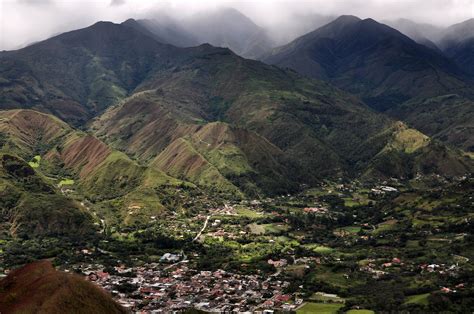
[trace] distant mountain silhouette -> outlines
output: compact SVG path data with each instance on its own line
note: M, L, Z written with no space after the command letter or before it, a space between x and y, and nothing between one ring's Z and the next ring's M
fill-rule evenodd
M262 59L267 63L291 68L305 75L316 78L326 80L348 91L361 96L368 104L377 109L382 111L405 101L413 97L426 97L438 94L461 90L466 87L460 69L452 62L440 53L421 45L394 29L370 19L362 20L353 16L342 16L334 21L318 29L295 40L289 44L275 49Z

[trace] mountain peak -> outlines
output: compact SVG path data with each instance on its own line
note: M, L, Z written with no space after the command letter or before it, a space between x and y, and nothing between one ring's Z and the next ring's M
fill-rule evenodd
M369 24L381 24L375 20L371 18L367 18L361 21L364 23Z
M346 24L360 22L361 20L359 17L351 15L341 15L332 22L329 24L342 24L340 23Z
M132 24L137 23L137 20L133 19L134 18L130 18L121 23L122 24Z
M291 68L304 75L319 79L325 79L336 84L343 89L360 95L370 105L382 110L400 103L410 98L421 94L431 96L439 90L449 90L447 83L457 88L465 86L460 77L460 70L442 54L418 44L402 33L386 25L369 18L362 20L353 16L341 16L332 22L312 32L297 39L288 45L275 49L274 53L264 59L268 63ZM430 73L433 66L446 73L446 83L441 83L434 86L426 78L426 73ZM399 83L398 91L394 93L393 83L388 84L390 78ZM418 79L418 86L408 82ZM405 81L402 85L399 77L403 76ZM411 69L409 75L404 69ZM360 81L364 82L364 87L361 87ZM432 82L438 82L434 76ZM375 85L379 89L374 92Z
M99 21L95 23L90 26L90 27L94 28L92 27L109 27L117 25L119 25L110 21ZM128 19L131 20L133 19Z

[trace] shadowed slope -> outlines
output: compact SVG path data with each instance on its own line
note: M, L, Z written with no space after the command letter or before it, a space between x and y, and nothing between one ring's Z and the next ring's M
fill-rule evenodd
M94 115L123 97L144 79L157 61L165 59L167 54L173 53L173 47L161 44L151 38L132 28L107 22L100 22L79 31L68 32L17 51L4 52L0 54L0 78L1 100L0 109L15 108L33 108L51 112L68 122L83 123Z
M385 25L370 19L361 20L351 16L342 16L334 21L310 33L299 38L287 45L276 49L262 60L268 63L291 68L308 76L327 80L344 89L362 96L367 103L378 110L385 110L413 97L428 97L450 92L460 92L473 93L469 89L461 70L453 63L441 54L415 42L399 32Z
M451 26L445 30L442 37L439 42L439 45L446 55L456 62L465 72L474 77L474 17L463 22Z

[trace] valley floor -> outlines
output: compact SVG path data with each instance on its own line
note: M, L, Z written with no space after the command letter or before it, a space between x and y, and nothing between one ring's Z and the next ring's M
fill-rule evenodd
M352 313L366 313L397 310L438 312L443 311L462 312L474 304L472 298L474 270L471 262L474 257L471 222L473 217L473 179L464 177L449 181L435 177L427 177L407 183L392 181L371 185L354 182L327 182L318 187L296 195L287 195L259 200L218 200L199 210L175 212L166 217L156 217L135 226L101 226L100 239L78 243L49 239L22 241L5 238L0 242L4 269L31 259L52 258L61 269L82 274L111 293L122 305L136 311L187 311L191 309L214 312L231 311L258 311L277 309L302 313L348 311Z

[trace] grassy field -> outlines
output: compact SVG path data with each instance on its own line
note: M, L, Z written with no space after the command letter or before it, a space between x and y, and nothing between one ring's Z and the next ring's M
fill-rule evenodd
M240 216L251 218L259 218L263 216L263 214L244 207L237 207L236 210L237 214Z
M425 293L425 294L414 295L410 296L407 297L407 302L406 300L405 304L413 304L428 305L429 301L428 302L429 293Z
M371 310L361 309L357 310L350 310L345 313L347 314L375 314L375 312Z
M341 230L348 231L346 232L353 233L358 233L361 229L361 227L359 226L349 226L341 228Z
M377 225L377 229L373 231L373 234L377 234L383 232L392 230L396 229L398 220L392 219L391 219Z
M251 233L259 235L260 234L264 234L265 232L265 227L263 225L259 225L255 223L248 225L248 229L249 228Z
M328 314L337 313L338 310L344 306L343 304L339 304L337 303L333 304L329 303L317 303L309 302L296 311L297 314L312 314L316 313L321 314Z
M342 298L337 296L337 295L332 296L331 294L321 293L315 293L308 299L315 302L329 302L327 301L334 303L344 303L345 301L346 300Z
M73 185L75 183L74 180L70 179L63 179L59 182L58 186L61 187L67 185Z
M316 244L309 244L307 245L303 245L307 248L310 249L315 252L317 253L324 254L330 253L334 251L334 249L330 247L325 246Z
M254 223L247 226L249 227L251 233L259 235L268 234L279 234L283 232L288 230L288 226L280 224L258 224Z
M265 233L275 234L279 234L280 233L288 230L288 226L281 224L266 224L262 225L265 229Z
M39 155L35 155L37 156L34 156L30 162L27 163L30 165L30 167L34 168L38 168L40 166L41 156Z
M346 277L344 272L334 272L331 268L326 266L321 265L315 269L311 274L311 280L315 282L323 282L330 285L337 287L346 289L350 287L353 287L360 284L360 280L353 278L349 279Z

